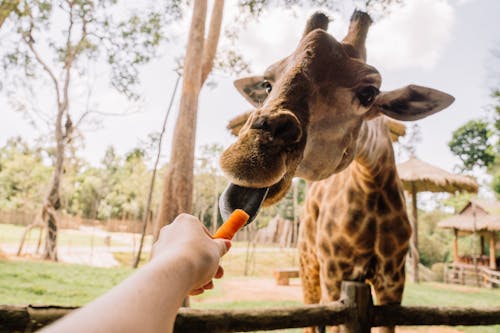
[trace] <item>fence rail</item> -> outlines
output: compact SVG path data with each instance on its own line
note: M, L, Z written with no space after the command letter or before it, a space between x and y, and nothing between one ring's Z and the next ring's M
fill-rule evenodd
M98 226L107 231L114 232L124 232L139 233L141 229L142 224L140 220L118 219L110 219L104 220L88 219L77 216L74 216L62 213L60 219L58 227L61 229L77 229L82 226ZM0 210L0 223L27 226L34 222L37 216L37 211ZM148 234L151 228L148 224Z
M467 264L462 264L452 263L445 266L444 278L446 283L454 283L466 285L471 285L484 286L489 287L500 286L500 271L496 271L492 270L487 267L483 266L478 266Z
M475 308L441 307L409 307L396 305L374 306L371 300L370 286L356 282L342 282L342 300L324 305L310 305L298 307L291 307L251 310L202 310L185 308L180 310L176 318L175 327L175 332L242 332L331 325L343 325L343 331L349 333L363 333L370 332L370 327L385 326L407 326L443 325L454 326L458 325L471 326L500 324L500 307L479 309ZM49 324L73 310L75 308L43 306L0 306L0 332L21 331L30 332Z

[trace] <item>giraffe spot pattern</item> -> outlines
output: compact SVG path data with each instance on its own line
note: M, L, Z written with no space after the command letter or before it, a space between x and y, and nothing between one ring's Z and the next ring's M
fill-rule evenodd
M362 223L364 219L364 213L361 209L355 208L350 210L349 209L348 217L348 221L345 227L345 229L348 235L352 235L359 231L362 225Z
M379 250L382 255L386 257L388 257L394 254L397 248L396 247L396 242L395 242L393 237L389 235L387 235L384 239L380 241L379 246Z
M379 195L378 198L376 207L376 211L378 215L386 215L391 212L390 206L389 205L383 195Z
M341 257L345 257L349 258L352 256L353 252L353 248L351 244L347 241L347 239L342 236L341 236L334 240L333 250L333 254L336 256Z

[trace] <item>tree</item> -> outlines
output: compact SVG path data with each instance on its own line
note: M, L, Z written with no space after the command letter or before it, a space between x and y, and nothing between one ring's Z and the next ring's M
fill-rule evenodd
M496 140L496 144L494 145L495 159L493 163L488 168L490 173L493 177L492 186L493 190L496 194L497 198L500 198L500 142L499 138L500 132L500 89L495 89L492 93L492 97L494 100L494 104L493 108L494 112L494 120Z
M73 82L85 75L83 60L98 61L104 57L111 69L111 83L120 92L130 98L138 97L135 91L138 82L137 67L149 61L162 37L163 15L153 11L139 14L135 13L121 22L113 18L113 12L117 10L118 1L101 1L97 4L90 0L66 0L58 2L47 0L27 0L20 3L10 12L11 20L12 40L3 58L4 70L14 71L21 66L24 70L25 82L31 82L33 77L42 75L49 80L53 96L54 112L49 116L55 148L52 179L43 206L43 214L47 229L44 258L57 261L57 222L62 203L60 190L68 144L73 138L76 128L89 113L85 111L75 123L70 107L70 89ZM3 0L0 13L7 9ZM51 36L63 36L56 40ZM64 26L58 31L59 23Z
M471 120L453 132L451 141L448 144L451 151L462 161L464 170L472 170L473 166L486 167L491 165L495 159L494 146L491 144L492 132L487 122L482 120Z
M42 194L45 188L45 184L49 180L51 169L43 163L43 158L41 149L37 147L31 148L20 137L9 139L4 147L0 148L0 208L5 209L12 209L26 211L32 211L40 206L41 202L39 198Z
M197 122L198 96L203 85L212 69L220 34L224 4L224 0L214 0L207 38L205 39L205 25L207 13L207 0L194 0L193 5L193 11L183 69L183 81L179 113L174 131L172 146L172 152L168 168L164 177L164 182L162 198L154 229L154 240L158 238L161 227L170 222L179 214L185 212L192 213L194 155L196 126Z

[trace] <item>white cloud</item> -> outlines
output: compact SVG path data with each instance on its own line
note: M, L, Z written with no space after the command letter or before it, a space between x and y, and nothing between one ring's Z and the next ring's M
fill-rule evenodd
M295 48L298 43L307 15L276 8L272 8L265 12L259 19L248 24L247 28L242 32L239 38L239 46L243 53L245 58L250 62L253 70L257 73L261 73L271 64L289 55Z
M438 61L451 37L452 30L455 19L454 9L448 0L409 0L405 6L393 9L390 15L372 25L367 44L369 63L383 70L412 68L417 69L431 69ZM260 73L269 65L293 52L299 40L308 17L312 12L296 8L290 11L279 8L269 8L257 21L251 22L241 34L239 40L239 46L245 57L251 64L256 73ZM341 41L347 31L349 19L338 14L332 14L334 20L330 24L329 32ZM237 7L228 6L228 18L237 13Z
M249 61L253 70L257 73L262 73L268 66L292 53L298 44L306 23L308 17L314 12L319 10L328 14L333 20L329 26L329 32L339 39L346 33L348 25L348 21L336 15L329 15L327 11L316 8L313 10L305 10L299 7L295 7L289 10L281 8L271 7L263 13L259 19L249 23L246 28L239 37L239 47L244 54L245 59ZM228 13L238 13L234 7L228 7Z
M455 17L454 8L445 0L411 0L403 7L394 10L390 15L373 25L369 34L367 45L369 62L379 68L390 69L419 68L430 69L436 64L450 40Z

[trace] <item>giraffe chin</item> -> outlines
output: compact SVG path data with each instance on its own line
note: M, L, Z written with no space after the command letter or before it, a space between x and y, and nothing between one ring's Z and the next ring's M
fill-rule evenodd
M223 220L227 220L230 214L236 209L241 209L251 216L250 217L247 223L248 224L254 220L258 213L258 212L268 193L269 189L268 187L262 188L254 188L244 187L231 183L230 183L223 192L219 200L219 207Z

